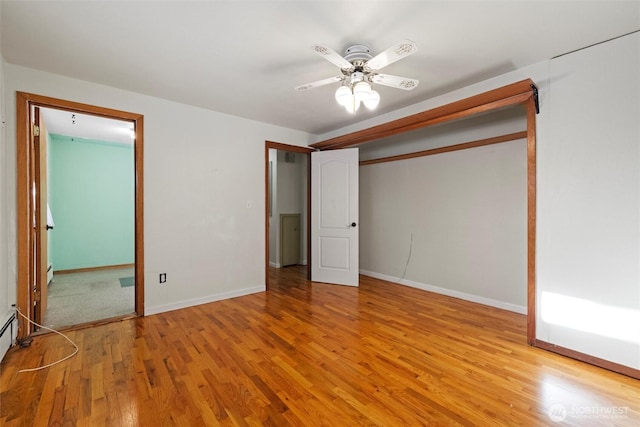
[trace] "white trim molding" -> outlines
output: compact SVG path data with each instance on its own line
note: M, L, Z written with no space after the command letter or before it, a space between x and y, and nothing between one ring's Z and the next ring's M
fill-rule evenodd
M365 270L360 270L360 274L383 280L397 284L411 287L419 289L468 301L526 315L528 311L526 307L506 302L453 290L403 279Z
M145 307L145 315L151 315L180 309L199 305L247 295L266 291L266 285L242 289L215 294L204 297L179 301L174 303L150 307Z

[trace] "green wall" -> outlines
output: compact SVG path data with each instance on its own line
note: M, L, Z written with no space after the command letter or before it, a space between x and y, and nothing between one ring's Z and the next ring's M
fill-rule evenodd
M50 258L53 264L54 271L83 268L134 263L135 224L134 195L134 156L133 145L129 145L50 134L49 202L56 227L50 232L51 246Z

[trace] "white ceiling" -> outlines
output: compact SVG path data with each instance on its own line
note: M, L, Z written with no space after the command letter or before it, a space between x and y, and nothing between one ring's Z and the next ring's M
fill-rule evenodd
M125 144L132 144L134 140L134 126L133 122L121 120L117 120L101 117L48 108L41 108L41 113L44 119L45 124L49 133L67 136L78 137L95 140Z
M365 1L162 1L13 1L1 0L1 53L7 62L124 89L316 134L320 134L460 88L503 73L640 29L640 1ZM387 67L382 72L420 79L420 85L412 92L377 86L382 99L375 113L361 109L351 116L334 101L335 84L303 92L293 91L296 86L339 74L337 68L313 52L311 45L323 44L342 54L347 46L357 43L368 44L374 55L405 38L416 41L418 52Z

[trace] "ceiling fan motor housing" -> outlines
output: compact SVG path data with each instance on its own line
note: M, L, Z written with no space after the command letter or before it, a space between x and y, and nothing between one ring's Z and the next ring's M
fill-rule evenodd
M369 47L365 45L360 44L356 44L346 48L344 58L351 63L356 67L363 67L364 63L372 58Z

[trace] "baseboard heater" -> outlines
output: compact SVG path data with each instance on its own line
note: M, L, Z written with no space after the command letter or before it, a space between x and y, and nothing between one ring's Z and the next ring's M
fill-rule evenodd
M16 314L12 313L8 320L5 323L0 331L0 338L2 337L7 329L11 328L11 336L13 339L13 323L16 318Z

